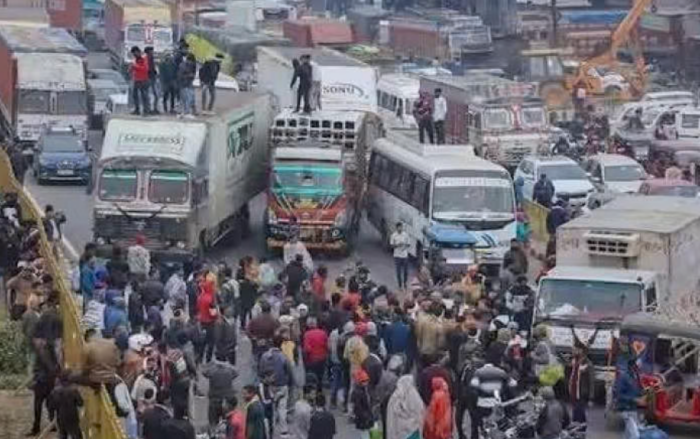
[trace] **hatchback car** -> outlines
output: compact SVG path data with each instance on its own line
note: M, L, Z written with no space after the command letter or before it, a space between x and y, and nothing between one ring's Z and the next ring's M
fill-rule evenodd
M522 178L524 182L523 189L523 195L524 199L531 201L533 197L534 186L540 175L545 174L555 187L555 197L567 200L573 206L581 206L585 204L588 196L596 190L582 168L573 160L564 156L528 156L522 160L515 172L515 180Z
M628 156L617 154L598 154L588 158L584 163L583 167L587 174L598 189L618 193L636 193L643 182L647 177L644 168L636 161Z
M35 147L35 159L33 163L33 173L39 184L43 184L49 180L66 181L81 181L86 183L91 179L92 161L89 149L79 133L72 128L65 128L49 127L43 131Z

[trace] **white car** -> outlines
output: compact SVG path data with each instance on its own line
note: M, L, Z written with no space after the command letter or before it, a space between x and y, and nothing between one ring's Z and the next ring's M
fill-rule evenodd
M588 158L582 166L593 183L601 190L616 193L637 193L643 182L647 177L645 170L638 162L628 156L617 154L598 154Z
M523 191L524 200L532 201L535 184L541 175L545 174L554 185L556 198L568 200L571 206L583 206L590 195L596 190L585 172L574 160L564 156L527 156L521 162L517 168L514 175L516 181L520 178L524 180Z

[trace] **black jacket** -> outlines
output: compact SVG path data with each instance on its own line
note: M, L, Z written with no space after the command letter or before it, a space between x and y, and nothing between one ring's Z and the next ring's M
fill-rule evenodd
M302 89L310 88L312 81L312 66L309 64L301 63L295 70L291 83L293 87L298 78L299 84L299 88Z
M208 85L214 85L220 71L220 63L214 60L207 60L202 66L199 71L199 78L201 83Z
M217 353L221 353L228 358L235 352L237 341L237 332L235 322L228 322L221 318L215 325L215 348Z

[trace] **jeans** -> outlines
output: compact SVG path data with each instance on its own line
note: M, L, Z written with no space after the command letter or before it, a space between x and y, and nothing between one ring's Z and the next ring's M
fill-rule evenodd
M203 84L201 94L202 110L212 111L216 98L216 89L214 84ZM211 98L208 100L208 96Z
M428 118L418 120L419 136L419 140L420 144L425 143L425 133L427 132L430 144L433 144L434 142L433 124L432 120Z
M32 430L34 432L41 432L41 423L43 407L45 403L49 409L49 420L52 421L55 415L54 411L49 408L49 399L54 387L53 381L43 381L39 380L34 385L34 418Z
M572 421L576 423L585 424L587 423L587 401L578 400L573 402L572 407Z
M148 93L150 81L135 81L133 86L134 112L140 114L142 108L144 114L150 112L149 105L149 98Z
M180 96L182 101L182 105L181 114L195 114L195 99L194 88L190 85L181 88L180 92Z
M289 395L289 386L277 387L277 390L273 393L274 407L274 430L284 434L288 432L287 415L288 415L287 411Z
M437 144L442 145L440 144L445 144L444 120L434 121L434 127L436 138Z
M620 416L624 421L624 430L623 439L639 439L640 435L639 431L638 416L637 412L633 411L620 412Z
M200 361L210 362L213 356L215 345L215 323L202 323L201 326L204 332L205 336L204 340L204 344L201 349L200 357Z
M158 111L158 104L159 94L158 90L159 84L158 80L155 78L153 78L149 80L149 86L148 90L153 97L152 102L152 107L151 107L154 112Z
M326 361L318 361L320 362L310 363L305 365L307 373L312 373L317 379L318 389L321 390L323 386L323 379L326 367Z
M337 401L342 404L344 400L343 389L343 369L341 364L337 363L331 363L330 368L330 400L332 405L335 405Z
M408 268L408 258L403 258L395 257L394 260L395 260L396 276L399 289L400 288L407 288Z
M162 96L163 104L163 108L164 112L175 112L175 101L178 93L177 88L174 84L169 84L167 85L163 84L162 86L163 98ZM167 105L169 100L170 106Z

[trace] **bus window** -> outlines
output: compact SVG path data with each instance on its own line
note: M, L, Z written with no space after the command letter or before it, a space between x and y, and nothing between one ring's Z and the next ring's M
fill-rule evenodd
M411 204L415 207L420 210L427 215L428 200L427 198L429 182L424 178L420 176L416 176L414 183L414 191L413 189Z
M379 171L379 186L387 191L389 188L390 178L390 174L389 161L381 156L377 156L380 163L378 167Z

